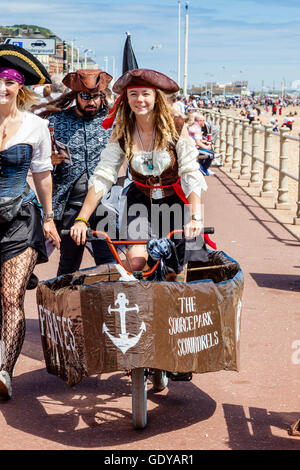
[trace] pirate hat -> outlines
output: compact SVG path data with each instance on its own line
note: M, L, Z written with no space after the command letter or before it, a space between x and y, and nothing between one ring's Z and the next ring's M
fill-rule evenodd
M133 70L129 70L116 81L112 89L114 93L119 94L119 96L111 109L109 114L105 120L101 124L103 128L107 129L112 127L121 102L124 100L125 92L128 87L151 88L159 89L168 95L176 92L179 90L179 86L172 79L161 73L150 69L135 69Z
M102 91L106 89L109 83L112 79L112 76L105 72L100 69L96 70L92 69L85 69L81 70L77 70L76 72L71 72L66 75L62 81L63 84L70 89L75 92L83 92L94 93Z
M129 32L126 32L127 36L123 52L123 57L122 72L123 74L130 70L138 69L139 68L137 62L132 46L131 41L131 36Z
M159 72L153 70L147 69L136 69L134 70L129 70L118 79L115 83L113 87L113 91L117 94L121 94L126 88L131 87L148 87L160 89L162 91L167 94L175 93L180 89L176 82L167 76Z
M28 86L32 85L41 84L51 83L51 79L47 71L37 58L25 49L18 46L7 44L2 44L0 47L0 67L6 67L18 70L18 71L24 75L25 79L25 85Z

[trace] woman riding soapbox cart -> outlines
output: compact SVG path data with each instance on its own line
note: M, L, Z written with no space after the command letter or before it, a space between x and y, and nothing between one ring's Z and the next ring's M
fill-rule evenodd
M119 97L106 120L101 124L107 129L116 121L109 143L101 154L100 160L89 182L89 191L79 214L70 230L70 235L78 245L86 243L89 227L88 220L100 201L115 183L121 166L127 162L133 181L126 189L126 207L121 216L126 216L127 240L112 241L104 230L100 231L114 254L117 264L80 271L38 284L37 294L43 347L48 371L61 377L71 385L77 383L84 377L102 372L129 371L132 378L133 420L135 428L144 428L147 422L146 384L148 376L152 378L154 387L158 391L165 387L169 377L173 380L191 380L191 374L225 369L238 370L240 314L243 278L239 265L224 253L208 250L201 236L202 227L201 192L208 187L198 165L198 151L189 136L183 120L173 116L164 95L178 91L178 85L168 77L156 71L145 69L135 69L127 72L115 82L113 90ZM178 209L172 213L166 231L165 216L154 211L161 206ZM115 246L127 244L126 260L121 261ZM135 205L145 209L144 215L133 209ZM134 229L138 224L142 227L139 238Z
M192 374L225 370L238 370L239 362L240 317L243 276L238 263L221 251L208 251L208 262L190 262L174 277L174 262L171 269L174 281L146 280L155 277L155 273L168 276L169 269L165 258L159 258L150 270L132 274L125 267L115 247L121 242L113 242L103 233L116 258L117 264L90 268L39 283L37 293L42 344L48 372L58 376L71 385L75 385L85 377L101 373L124 371L132 377L132 409L133 425L137 429L147 426L147 394L148 378L152 381L154 391L160 392L167 386L169 378L173 380L191 380ZM167 239L161 239L160 255L170 251L165 243Z

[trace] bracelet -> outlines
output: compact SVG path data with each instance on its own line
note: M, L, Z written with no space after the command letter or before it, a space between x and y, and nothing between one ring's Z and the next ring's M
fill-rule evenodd
M43 221L47 220L48 219L54 219L54 213L52 212L50 213L46 214L48 213L43 214Z
M79 223L81 222L84 223L89 229L90 225L87 220L88 219L82 218L76 218L74 222L75 223Z

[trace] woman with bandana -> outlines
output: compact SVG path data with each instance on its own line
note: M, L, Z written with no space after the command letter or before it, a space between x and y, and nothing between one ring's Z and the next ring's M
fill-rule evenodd
M51 83L48 73L39 61L27 51L19 47L10 45L0 45L0 219L0 278L1 288L0 323L0 398L7 399L12 396L12 380L14 367L21 351L25 334L24 298L29 279L36 264L48 261L44 239L51 239L59 248L60 240L53 221L52 203L51 154L51 141L47 123L42 119L27 111L36 101L36 95L26 87L37 84ZM39 200L38 202L34 192L26 182L30 168ZM42 206L43 218L40 212Z

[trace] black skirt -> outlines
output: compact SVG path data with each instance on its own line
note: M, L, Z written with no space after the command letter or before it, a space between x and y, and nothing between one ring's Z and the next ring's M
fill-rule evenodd
M11 222L4 224L0 224L0 264L14 257L19 255L29 247L34 248L38 253L37 264L47 262L48 258L45 245L45 241L42 228L42 218L40 209L30 201L22 204L21 208L16 218Z
M120 238L131 240L149 240L155 238L165 238L172 230L183 229L185 224L189 221L190 216L188 207L179 197L176 193L170 196L160 199L152 199L152 202L133 182L128 188L126 195L126 202L122 216L122 220L120 230ZM194 239L186 240L182 234L176 234L173 239L176 248L179 261L181 265L191 261L196 261L200 260L204 262L208 260L208 252L205 244L201 236Z

